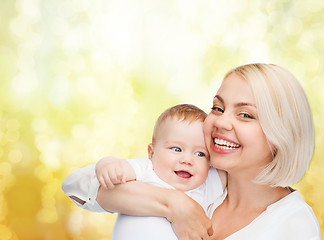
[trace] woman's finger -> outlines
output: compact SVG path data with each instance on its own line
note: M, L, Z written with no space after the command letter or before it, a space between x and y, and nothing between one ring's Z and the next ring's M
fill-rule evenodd
M207 232L208 236L212 236L214 232L213 229L212 225L210 225L210 226L207 230Z

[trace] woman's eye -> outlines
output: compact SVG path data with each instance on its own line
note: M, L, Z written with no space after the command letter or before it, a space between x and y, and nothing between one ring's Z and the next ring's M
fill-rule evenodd
M220 112L224 113L224 110L222 108L218 107L212 107L211 109L214 111Z
M196 152L195 155L199 157L204 157L206 155L202 152Z
M246 113L241 113L238 115L244 118L247 118L254 119L254 117Z
M181 148L177 147L173 147L170 149L176 152L181 152Z

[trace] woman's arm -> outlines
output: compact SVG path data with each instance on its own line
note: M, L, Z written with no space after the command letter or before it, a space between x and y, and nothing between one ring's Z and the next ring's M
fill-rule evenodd
M133 181L126 184L117 185L113 190L109 190L102 187L99 188L97 196L97 201L101 207L107 211L119 212L124 214L142 216L154 216L167 218L170 222L175 233L179 239L195 239L207 239L213 232L210 219L205 215L204 211L200 205L182 192L170 189L166 189L139 182Z

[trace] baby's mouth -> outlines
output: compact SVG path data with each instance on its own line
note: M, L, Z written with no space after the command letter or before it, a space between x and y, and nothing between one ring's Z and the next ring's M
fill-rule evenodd
M186 171L182 170L178 171L175 171L175 174L179 177L183 178L188 179L192 177L192 174Z

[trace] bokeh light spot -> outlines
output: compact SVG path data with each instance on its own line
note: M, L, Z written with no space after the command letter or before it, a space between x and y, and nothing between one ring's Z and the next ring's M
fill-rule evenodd
M18 149L12 149L9 153L8 157L9 161L13 163L17 163L21 162L21 161L23 157L23 156L22 152Z
M15 130L8 130L6 133L6 138L8 142L14 142L18 141L18 140L20 136L20 135L19 131Z

